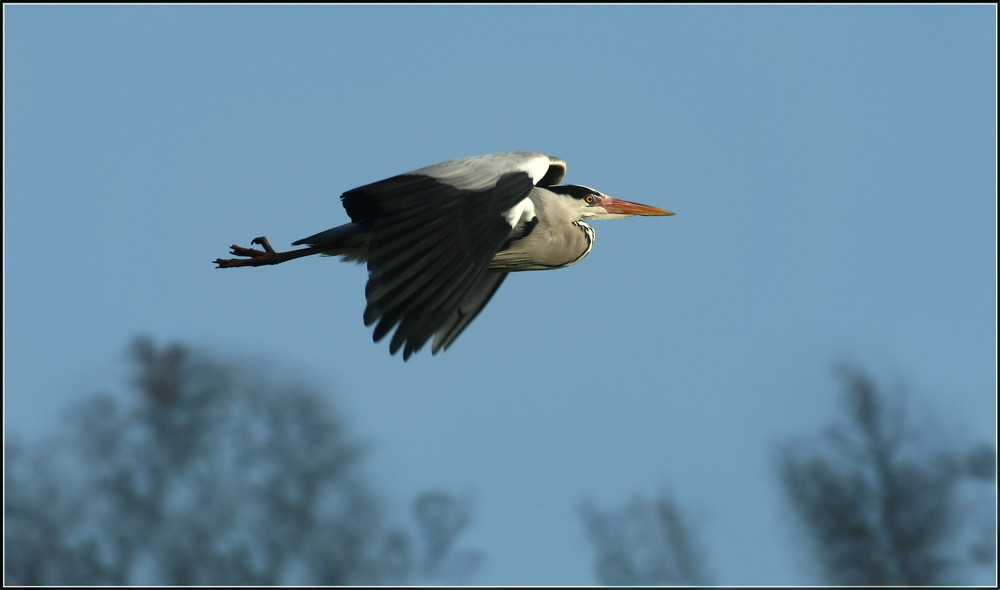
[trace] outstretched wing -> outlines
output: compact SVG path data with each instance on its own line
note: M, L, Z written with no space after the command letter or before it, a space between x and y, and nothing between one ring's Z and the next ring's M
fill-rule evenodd
M486 305L507 276L507 272L485 272L477 284L470 289L454 311L436 332L431 351L435 354L440 350L449 348L453 342L475 318Z
M402 347L405 360L437 333L433 352L450 344L489 301L506 275L488 272L488 265L509 236L517 217L511 211L523 206L534 184L556 184L566 171L564 161L532 152L512 152L465 158L431 166L348 191L341 199L353 222L370 228L368 264L369 278L366 288L367 305L364 316L365 325L376 324L373 339L377 342L395 328L389 348L393 355Z

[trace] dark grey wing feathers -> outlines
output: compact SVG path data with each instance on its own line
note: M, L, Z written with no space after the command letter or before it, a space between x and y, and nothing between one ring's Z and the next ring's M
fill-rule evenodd
M458 326L452 319L471 292L475 291L495 254L507 240L511 229L503 213L528 196L534 182L526 172L511 172L501 176L493 186L477 190L462 190L427 176L401 175L344 193L344 204L355 223L371 223L368 260L369 280L365 290L368 303L364 317L366 324L378 322L373 335L377 342L396 327L389 349L393 354L403 347L404 359L420 348L445 325Z
M487 272L482 277L479 282L465 297L454 312L438 330L435 335L432 351L435 354L440 350L449 348L453 342L475 318L491 299L506 277L508 273L502 272Z

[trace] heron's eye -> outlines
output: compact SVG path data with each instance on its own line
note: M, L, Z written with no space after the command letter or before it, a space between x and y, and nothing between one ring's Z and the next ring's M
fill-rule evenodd
M590 205L594 204L597 200L597 196L590 194L592 195L587 195L584 197L584 201L589 205Z

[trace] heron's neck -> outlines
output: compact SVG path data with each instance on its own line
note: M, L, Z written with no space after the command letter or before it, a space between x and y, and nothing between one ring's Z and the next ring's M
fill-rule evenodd
M538 216L547 224L557 226L581 221L580 209L563 196L541 187L535 187L531 194Z

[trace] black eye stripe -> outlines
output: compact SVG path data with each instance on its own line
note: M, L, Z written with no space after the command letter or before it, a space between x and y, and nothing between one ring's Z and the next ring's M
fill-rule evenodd
M595 200L600 198L601 194L599 191L585 186L577 185L560 185L548 187L548 189L554 192L567 195L577 199L583 200L589 204L594 202L586 199L592 196Z

